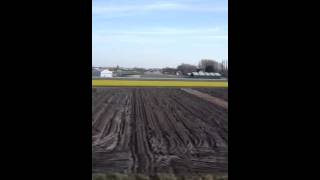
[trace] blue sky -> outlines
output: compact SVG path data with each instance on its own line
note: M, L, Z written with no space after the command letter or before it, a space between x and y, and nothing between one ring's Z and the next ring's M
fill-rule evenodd
M153 0L93 0L93 29L92 64L95 66L112 66L153 68L160 67L175 67L182 63L187 63L197 65L201 59L213 59L220 61L228 58L228 7L227 0L170 0L172 1Z

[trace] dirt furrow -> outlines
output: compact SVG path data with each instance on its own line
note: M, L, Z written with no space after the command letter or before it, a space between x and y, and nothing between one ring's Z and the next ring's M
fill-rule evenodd
M98 88L93 90L92 135L92 154L93 172L123 172L149 174L164 173L172 173L179 174L188 173L227 172L228 168L228 119L227 110L185 92L177 88Z

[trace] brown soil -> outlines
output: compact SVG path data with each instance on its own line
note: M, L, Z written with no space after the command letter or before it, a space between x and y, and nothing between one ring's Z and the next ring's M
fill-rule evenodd
M228 88L192 88L199 91L210 95L214 97L216 97L222 99L226 101L228 101Z
M181 174L194 173L226 173L228 170L228 114L227 110L219 106L206 101L196 96L185 92L178 88L94 88L92 96L92 172L101 172L140 173L144 174L167 173Z
M196 96L209 102L213 103L222 107L226 109L228 109L228 102L222 99L215 97L214 97L210 95L199 91L194 89L186 88L182 88L180 89L186 92Z

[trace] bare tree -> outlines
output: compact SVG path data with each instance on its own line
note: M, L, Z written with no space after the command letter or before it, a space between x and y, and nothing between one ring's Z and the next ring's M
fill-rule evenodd
M228 61L227 60L223 60L222 63L222 68L221 73L223 76L228 77Z
M184 64L179 65L177 68L178 71L182 71L180 72L184 75L186 75L187 73L191 73L196 71L197 69L198 68L194 65L186 64L182 63Z
M208 59L202 59L199 63L199 68L204 71L207 72L218 72L219 68L219 63L217 61Z
M176 74L177 70L178 69L167 67L165 68L163 68L162 71L163 74L174 75Z

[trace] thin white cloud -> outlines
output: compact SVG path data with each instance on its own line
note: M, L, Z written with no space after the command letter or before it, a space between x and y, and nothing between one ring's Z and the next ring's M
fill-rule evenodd
M154 28L137 30L127 31L100 31L96 30L93 34L93 44L107 44L115 42L121 42L144 43L152 43L156 42L157 43L161 43L176 42L180 40L184 40L188 39L194 41L205 41L228 40L228 35L224 28L215 27L203 28L192 28L188 29L176 28L167 28L164 27L160 28Z
M114 16L115 14L122 15L136 13L141 13L159 11L185 11L206 12L227 12L228 8L223 6L201 5L189 4L185 4L174 2L158 2L156 3L149 4L135 5L115 5L111 4L109 5L103 4L105 5L98 4L93 6L93 15L110 15Z
M223 34L227 33L227 31L220 27L199 28L193 28L189 29L185 28L175 28L163 27L159 27L157 28L153 28L136 30L124 31L119 30L115 31L109 30L95 30L93 34L118 35L118 36L125 35L150 36L155 35L153 36L164 35L212 35Z

